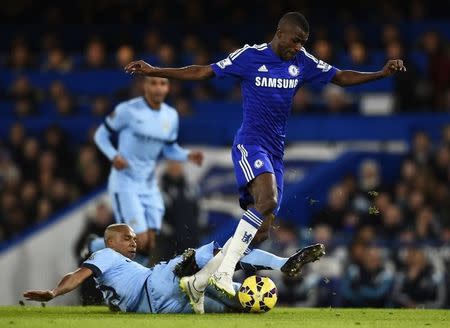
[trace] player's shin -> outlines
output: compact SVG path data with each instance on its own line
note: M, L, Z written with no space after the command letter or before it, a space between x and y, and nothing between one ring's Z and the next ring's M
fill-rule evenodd
M230 296L234 296L235 292L232 285L232 277L237 263L241 258L260 227L264 219L262 215L254 209L249 209L244 214L237 227L227 251L226 251L224 259L212 277L211 282L216 288L223 291Z
M211 276L218 268L222 262L225 254L231 242L232 238L230 238L224 245L222 249L199 271L195 275L195 288L202 291L207 287L208 281Z

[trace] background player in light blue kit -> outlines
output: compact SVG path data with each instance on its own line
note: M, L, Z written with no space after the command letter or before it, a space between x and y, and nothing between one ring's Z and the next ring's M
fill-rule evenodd
M214 264L212 260L216 252L221 253L214 242L205 245L196 250L189 250L184 257L179 256L166 263L162 263L150 268L145 267L131 260L135 257L137 245L137 238L132 228L125 224L112 224L106 229L104 237L107 248L103 249L92 254L76 271L66 274L55 288L51 290L34 290L26 291L24 295L28 300L47 301L76 289L87 278L94 274L97 286L102 292L105 302L111 309L126 312L159 313L192 313L193 309L190 304L190 295L186 295L179 286L180 282L179 278L186 272L212 273ZM318 244L305 248L290 258L281 258L269 253L259 250L254 250L242 259L248 265L266 269L277 269L290 274L299 274L303 265L318 259L324 254L323 245ZM242 311L240 304L237 300L231 300L218 293L213 288L206 295L204 311L212 312Z
M119 104L96 131L94 139L98 147L112 161L112 168L108 183L108 191L110 195L115 218L118 223L126 223L131 226L137 235L137 249L142 255L138 257L138 261L145 265L149 252L155 248L155 233L160 230L164 211L164 205L155 174L155 167L160 157L180 161L188 160L200 166L203 160L203 153L199 151L191 151L181 148L177 143L179 120L177 111L168 105L164 101L169 91L169 82L166 78L148 77L144 79L145 95ZM93 252L104 247L103 238L98 238L90 243L89 250ZM111 137L114 133L118 133L118 147L114 147L111 141Z
M283 192L283 156L287 121L295 93L305 83L327 83L331 82L340 86L346 86L360 84L389 76L398 71L406 70L401 59L389 60L381 70L376 72L358 72L338 69L312 56L304 48L309 36L309 24L303 15L297 12L289 12L281 18L274 36L271 42L252 46L246 45L218 63L204 66L196 65L180 68L162 68L154 67L143 61L130 62L125 69L128 73L187 80L202 80L214 77L234 77L240 79L243 102L243 122L235 137L232 149L232 154L240 195L240 205L245 211L223 260L212 277L211 282L215 287L231 296L235 294L232 283L232 276L234 268L257 233L257 240L265 239L280 205Z

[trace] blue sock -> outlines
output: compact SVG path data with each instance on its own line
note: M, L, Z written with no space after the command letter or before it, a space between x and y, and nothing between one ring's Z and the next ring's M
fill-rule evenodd
M91 241L89 245L89 250L92 254L93 253L97 251L105 248L105 246L104 239L99 237Z
M288 258L279 257L271 253L264 251L260 249L253 249L246 255L241 259L239 263L242 269L246 270L253 269L254 271L259 270L280 270L281 268L286 262Z

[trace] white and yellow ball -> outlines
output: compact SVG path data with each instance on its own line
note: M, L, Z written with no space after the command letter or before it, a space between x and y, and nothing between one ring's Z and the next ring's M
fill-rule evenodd
M272 309L275 305L277 301L277 289L274 283L270 278L266 277L254 276L250 276L244 280L238 292L239 301L245 310L249 312L256 313L261 313L266 312Z

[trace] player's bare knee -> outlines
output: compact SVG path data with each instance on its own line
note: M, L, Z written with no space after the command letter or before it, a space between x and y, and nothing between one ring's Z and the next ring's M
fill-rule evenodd
M278 204L276 198L274 197L269 197L265 199L256 204L255 205L256 210L262 215L265 217L267 217L273 214L273 213L276 209Z

